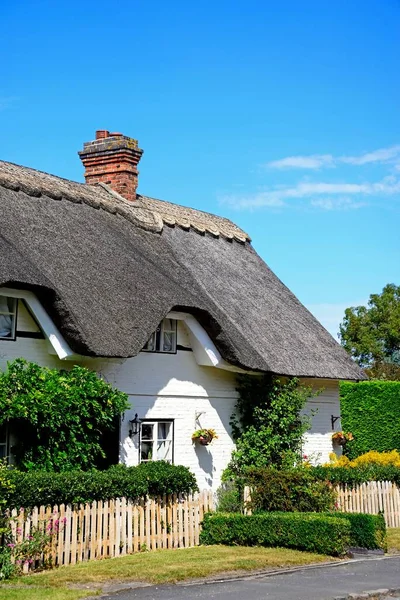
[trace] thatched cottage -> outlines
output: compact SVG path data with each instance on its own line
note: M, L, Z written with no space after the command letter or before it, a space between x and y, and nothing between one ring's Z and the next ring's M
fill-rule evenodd
M80 156L85 168L85 185L14 164L0 161L0 368L17 356L60 369L78 362L94 369L130 396L132 407L120 425L119 460L129 464L159 458L189 466L197 475L200 487L217 487L233 446L229 422L236 400L235 379L237 372L268 372L297 376L325 390L309 405L318 408L304 450L325 460L331 450L332 416L339 416L338 380L357 380L364 376L342 348L257 255L247 234L233 223L221 217L137 194L138 164L142 154L137 141L121 134L97 131L95 140L84 144ZM192 445L191 434L198 428L215 428L219 437L209 446ZM4 432L0 452L7 453L7 440Z

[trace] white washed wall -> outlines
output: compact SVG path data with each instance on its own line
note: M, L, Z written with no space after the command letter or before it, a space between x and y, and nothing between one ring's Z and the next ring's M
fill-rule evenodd
M109 382L129 395L132 408L126 412L121 428L120 460L130 465L138 464L138 435L132 439L128 437L129 421L137 412L139 418L174 419L174 463L188 466L196 475L200 488L218 488L223 470L229 462L234 445L230 435L231 431L229 423L236 401L235 374L215 368L198 366L191 351L179 350L176 355L141 353L132 359L96 359L82 358L81 363L99 373ZM331 436L331 415L340 415L338 382L326 380L302 380L317 389L324 388L323 393L307 404L306 413L313 409L317 411L313 418L313 425L304 442L304 453L310 456L317 462L326 462L332 449ZM49 354L50 346L46 340L19 338L14 342L0 340L0 370L6 369L7 361L20 357L51 367L68 368L74 364L70 361L61 361L53 354ZM199 427L214 428L219 436L210 446L205 447L191 444L191 434ZM21 331L38 331L38 327L22 303L19 301L17 329ZM189 339L183 323L179 323L178 344L189 348ZM197 422L196 413L202 413Z
M338 381L328 380L302 379L302 382L312 387L317 390L323 390L321 394L307 403L306 408L304 412L309 415L313 413L311 430L306 434L303 448L303 452L310 458L313 463L323 463L329 461L329 454L333 452L331 416L340 416L340 410L339 387ZM336 421L335 428L337 431L340 427L340 421Z
M18 337L15 341L7 340L0 340L0 370L5 370L7 366L7 361L12 361L17 358L25 358L26 360L36 362L43 366L48 366L54 368L67 368L66 364L59 360L55 354L50 354L49 351L54 352L49 342L44 339L34 339ZM17 330L28 332L40 332L39 328L21 300L19 300L17 314Z
M136 412L141 419L174 419L174 463L188 466L196 475L200 489L211 487L215 490L220 484L221 473L228 463L234 446L230 435L231 429L229 423L236 402L235 375L227 371L197 365L192 351L178 350L176 355L149 353L142 352L136 357L123 361L94 359L83 362L89 367L99 372L109 381L128 394L132 407L126 414L121 429L120 460L130 465L136 465L139 459L138 436L128 437L129 420L134 418ZM212 444L206 447L191 443L191 435L197 428L215 428L218 437ZM178 345L189 347L188 337L183 323L179 323L178 334ZM202 413L197 422L195 417L197 413Z

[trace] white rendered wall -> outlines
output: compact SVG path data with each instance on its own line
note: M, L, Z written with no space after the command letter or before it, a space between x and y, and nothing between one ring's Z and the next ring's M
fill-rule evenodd
M200 489L207 488L217 489L222 472L229 462L234 445L230 435L231 431L229 423L237 398L234 373L211 367L199 366L189 348L189 338L184 324L180 321L178 331L178 344L189 350L178 350L177 354L141 353L132 359L91 359L82 357L80 363L96 371L113 385L129 395L131 409L126 412L121 427L120 460L130 466L138 463L138 435L132 439L128 436L129 422L137 412L140 419L174 419L174 463L188 466L196 475ZM311 430L307 435L304 445L304 453L312 458L314 462L326 462L332 449L331 415L338 416L340 412L338 382L326 380L302 380L316 389L324 388L323 393L307 404L306 413L316 409ZM70 368L74 361L60 361L54 354L50 354L51 345L44 339L17 338L16 341L0 341L0 370L5 370L8 361L21 357L48 367ZM200 427L216 429L218 437L210 446L205 447L191 444L191 433ZM20 300L18 308L17 330L36 332L39 328ZM197 422L195 416L202 412Z
M141 353L136 357L122 361L94 359L84 361L85 365L98 371L111 383L128 394L132 408L126 412L121 428L120 461L130 465L137 465L139 459L138 436L128 437L129 420L134 418L136 412L141 419L174 419L174 462L188 467L195 473L200 489L211 488L215 489L219 486L222 472L228 463L234 446L229 423L236 402L237 394L235 390L235 374L224 370L197 365L192 351L178 350L176 354ZM206 447L191 443L191 435L198 428L215 428L218 438ZM185 326L181 321L178 328L178 345L190 347ZM197 421L195 416L202 412Z
M316 390L323 390L322 393L315 398L308 401L304 412L310 416L313 412L312 421L312 426L310 430L306 435L303 447L304 454L307 455L313 464L329 462L329 454L333 452L332 439L332 432L331 416L340 416L339 381L331 380L302 379L302 382ZM335 430L340 430L340 419L335 423Z

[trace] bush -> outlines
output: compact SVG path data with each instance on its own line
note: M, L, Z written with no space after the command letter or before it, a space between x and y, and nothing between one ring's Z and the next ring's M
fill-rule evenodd
M400 468L400 454L397 450L393 450L390 452L379 452L372 450L359 456L353 460L351 460L345 455L338 456L334 453L330 453L330 463L324 465L330 467L346 467L351 468L364 467L368 467L372 465L385 466L392 466Z
M136 467L126 467L120 464L104 471L93 470L88 472L76 471L56 473L42 472L21 472L17 470L10 470L11 479L15 487L14 491L8 492L4 498L9 508L30 507L42 505L52 505L66 503L83 503L95 500L106 500L118 497L127 497L134 498L176 493L187 493L198 490L195 477L186 467L173 465L161 461L142 464Z
M210 545L214 544L283 547L338 556L344 555L350 543L350 523L345 519L327 515L307 513L262 513L254 515L243 515L237 514L227 515L218 513L205 515L203 529L200 536L200 543Z
M7 422L11 432L15 432L18 442L13 448L14 459L21 469L28 470L68 471L75 469L87 470L98 466L107 457L102 444L108 433L118 428L120 416L129 406L128 395L115 389L93 371L78 365L73 366L69 371L48 368L20 359L8 363L8 370L0 375L0 424Z
M238 486L234 481L228 481L221 484L216 493L217 499L217 512L239 513L242 512L244 507L243 498L243 489Z
M231 421L232 431L236 444L236 448L232 453L232 459L228 467L232 477L241 475L250 467L260 467L270 464L282 467L286 465L292 466L300 459L304 433L310 428L310 417L305 415L302 411L308 399L319 394L310 387L304 386L298 378L287 378L282 381L276 376L267 373L259 376L240 375L237 379L237 389L239 396Z
M331 484L326 480L319 480L313 476L313 469L303 468L288 470L279 470L272 468L259 468L249 470L246 475L245 480L251 489L251 497L250 508L254 511L313 512L322 512L331 510L335 507L336 494Z
M350 546L369 549L378 549L387 550L386 527L383 515L375 515L356 513L342 513L336 512L331 514L333 516L346 519L350 524Z
M347 485L353 487L369 481L390 481L400 485L400 468L393 466L387 466L372 464L366 466L351 468L347 467L321 466L312 467L311 471L313 478L324 481L328 480L334 485Z
M352 459L371 450L385 452L400 448L400 381L366 381L361 383L341 382L340 387L342 422L343 429L351 432L354 436L354 441L345 448L344 453Z

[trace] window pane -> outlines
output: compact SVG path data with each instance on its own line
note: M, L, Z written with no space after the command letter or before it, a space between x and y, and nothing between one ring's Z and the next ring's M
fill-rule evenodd
M141 447L141 461L148 461L153 459L153 443L151 442L142 442Z
M165 439L170 439L170 435L172 424L171 422L161 422L163 423L158 423L158 441L167 440Z
M170 441L161 441L163 442L158 442L157 447L157 460L160 460L171 461L172 457L172 442Z
M141 436L142 440L153 440L153 433L154 425L152 424L148 424L142 423L141 428Z
M2 296L0 296L0 337L5 338L9 337L13 337L14 321L14 316L6 313L15 313L15 309L16 303L15 299Z
M176 348L176 321L171 319L164 319L163 324L163 344L162 351L167 352L175 352Z
M155 340L156 342L156 335L154 332L146 344L143 349L149 351L155 351L156 349Z
M6 445L4 444L0 444L0 460L6 457Z

